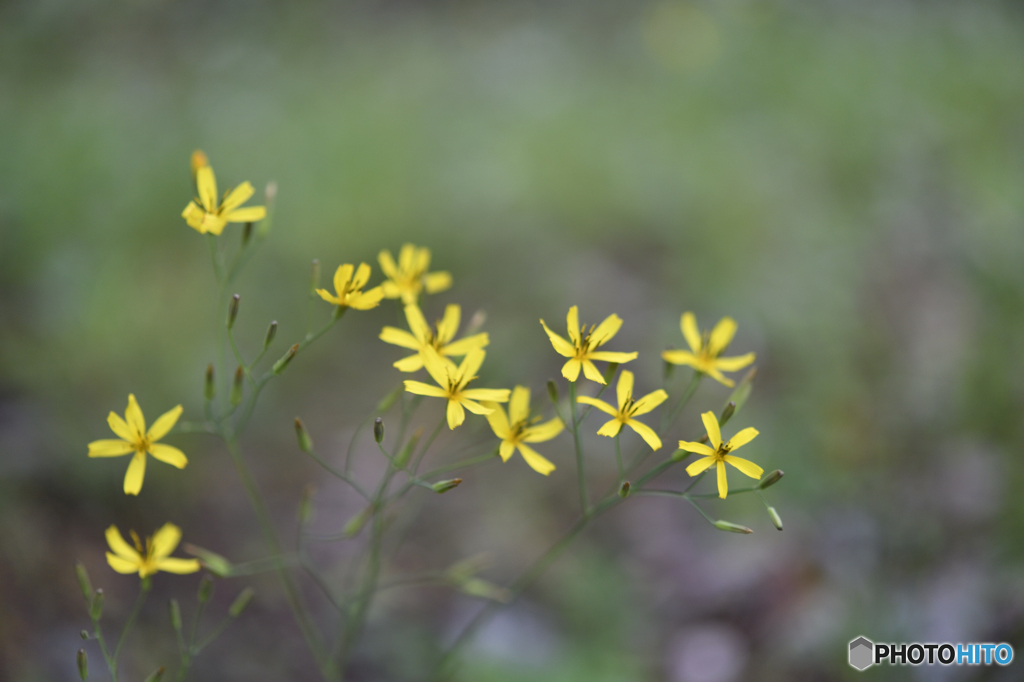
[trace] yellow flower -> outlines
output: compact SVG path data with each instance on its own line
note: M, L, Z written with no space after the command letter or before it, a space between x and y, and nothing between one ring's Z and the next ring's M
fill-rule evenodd
M485 357L485 351L478 348L468 352L460 365L456 368L444 361L433 348L429 347L422 352L425 368L439 386L433 386L419 381L407 380L404 383L406 391L416 394L443 398L447 399L447 419L450 429L454 429L463 423L465 416L464 409L479 415L486 415L492 412L492 408L483 406L477 401L508 402L510 393L509 389L467 389L467 384L474 379Z
M105 553L109 564L118 573L129 574L138 572L140 578L146 578L160 571L182 574L194 573L200 569L199 560L175 558L169 556L179 544L181 537L180 528L168 522L151 537L147 537L144 546L135 531L130 531L134 547L126 542L116 526L110 526L106 531L106 539L112 551Z
M338 267L334 276L335 295L324 289L316 289L322 299L341 308L353 308L359 310L367 310L378 306L384 294L380 285L364 292L363 288L369 279L371 272L370 266L365 263L361 263L356 270L352 264L344 264Z
M731 387L735 385L734 381L724 376L721 371L736 371L753 363L755 359L755 353L751 352L741 356L729 357L719 357L732 340L737 328L736 322L730 317L722 318L710 333L706 333L702 336L698 328L693 312L687 312L682 315L681 322L682 332L692 352L681 350L667 350L662 353L663 360L673 364L690 366L697 370L710 376L725 385Z
M112 411L107 420L111 430L120 438L94 441L88 444L88 457L116 457L135 452L124 479L124 493L137 496L141 489L145 473L147 452L155 458L180 469L184 468L188 461L185 455L177 448L157 442L167 434L180 417L183 407L179 405L159 417L147 432L144 417L134 395L130 393L124 419Z
M562 374L570 383L576 381L582 368L584 374L588 379L603 384L607 383L592 361L603 361L621 363L631 361L637 357L637 353L596 351L596 349L614 337L622 325L622 320L614 313L588 332L579 326L577 306L571 306L567 316L567 325L570 342L550 330L542 318L540 321L556 352L571 359L563 365Z
M407 242L400 250L397 266L389 250L381 250L378 260L383 273L390 280L383 283L384 296L389 299L401 298L404 304L415 303L423 289L432 294L448 289L453 282L450 273L443 271L427 273L432 255L428 248L418 248Z
M442 358L463 356L473 349L486 347L489 343L489 337L486 332L467 337L457 341L453 341L460 325L461 309L458 304L451 304L446 307L443 318L437 322L433 329L428 325L419 307L414 302L405 306L405 314L411 333L391 326L384 327L379 338L387 343L416 351L415 354L395 362L394 366L404 372L415 372L423 367L421 352L426 348L433 348Z
M749 427L738 432L728 442L723 442L717 417L711 411L701 414L711 446L696 442L679 441L679 449L705 456L689 465L686 470L691 477L695 476L713 465L717 465L717 480L720 498L726 499L728 487L725 463L728 463L751 478L760 479L764 469L748 460L728 454L751 441L759 434L756 429Z
M499 454L506 463L517 448L529 466L539 473L547 475L557 467L526 444L549 441L554 438L563 430L564 426L560 419L554 419L538 424L539 417L531 418L529 409L530 395L529 388L517 385L512 392L507 415L502 407L496 403L486 403L485 406L492 409L487 418L496 436L501 439Z
M208 164L204 154L197 150L192 157L192 166L197 188L198 197L189 203L182 214L188 225L201 233L220 234L228 222L244 223L262 220L266 214L266 209L262 206L239 207L254 194L254 189L248 181L241 184L225 195L218 205L217 200L217 187L213 169Z
M616 388L618 409L599 399L587 396L578 396L577 402L593 406L613 417L598 430L598 435L613 437L619 434L623 425L628 426L641 436L654 451L662 448L662 442L653 429L633 418L650 412L667 399L669 395L663 390L659 389L637 400L633 398L634 375L631 371L622 370Z

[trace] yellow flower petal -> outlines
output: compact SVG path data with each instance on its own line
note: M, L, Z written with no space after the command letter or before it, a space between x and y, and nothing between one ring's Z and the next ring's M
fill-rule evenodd
M207 213L211 213L215 212L217 207L217 189L215 177L212 167L206 165L197 169L196 174L196 181L199 198Z
M192 200L182 212L181 217L185 219L188 225L203 233L203 229L204 218L206 214L204 210Z
M171 523L167 523L152 536L152 557L155 559L161 559L170 555L179 544L181 537L181 530L175 525Z
M708 344L708 351L712 356L716 356L726 348L734 337L737 327L736 322L730 317L724 317L719 321L711 332Z
M141 561L141 557L136 549L126 542L116 526L112 525L106 529L105 534L106 539L111 550L118 556L123 559L136 563Z
M134 444L120 439L104 439L91 442L88 445L88 456L93 458L98 457L112 457L121 456L134 452L135 448Z
M352 278L351 287L352 290L361 290L368 283L371 273L371 269L369 265L362 261L356 270Z
M502 458L503 462L507 462L514 453L517 445L511 441L503 440L499 446L499 456Z
M633 373L627 370L623 370L620 374L616 389L617 402L619 409L623 409L627 402L632 396L634 381L634 377Z
M447 398L448 394L446 390L439 387L426 384L422 382L410 380L404 381L405 390L410 393L427 396Z
M393 366L403 372L416 372L424 367L423 359L421 355L419 353L407 357L394 362Z
M648 413L664 402L668 398L668 394L663 389L659 389L644 396L635 402L632 416L638 416Z
M532 469L541 474L547 476L556 468L555 465L530 447L520 443L518 447L520 453L526 462Z
M731 450L735 450L752 441L759 433L754 427L748 427L736 433L728 442L729 448Z
M446 271L440 271L427 274L424 279L424 286L427 292L432 294L449 289L452 284L452 277L450 273Z
M485 416L491 413L494 409L485 406L472 399L466 397L464 392L460 397L458 401L465 409L475 414Z
M448 389L450 372L447 364L441 358L433 348L428 346L422 349L420 353L423 359L425 367L430 375L438 385Z
M577 396L577 402L593 406L609 415L614 416L618 414L617 409L604 401L590 396Z
M247 181L239 185L230 192L228 194L221 203L220 210L224 214L232 211L246 202L253 195L255 191L251 183Z
M431 259L431 250L425 246L415 250L415 255L413 263L409 269L418 274L421 273L425 273L429 267Z
M416 248L410 243L406 243L401 247L399 255L399 271L403 274L407 274L413 269L416 256Z
M529 416L530 389L524 386L516 385L512 391L509 403L509 420L513 423L524 422Z
M446 416L448 425L450 429L453 430L463 423L465 419L465 413L461 404L457 401L453 400L448 400Z
M691 442L680 440L678 443L678 448L686 451L708 456L712 456L716 453L715 449L705 444L698 442Z
M157 570L178 574L188 574L196 572L200 570L201 566L199 561L195 559L169 558L165 558L156 563Z
M430 327L418 306L414 303L405 306L404 311L410 329L414 337L419 340L420 344L426 344L430 337Z
M728 487L726 468L723 461L717 461L717 481L720 498L724 499L727 497Z
M339 298L335 296L328 291L319 287L316 292L323 300L334 305L339 305L343 302Z
M146 463L146 454L138 451L133 457L130 463L125 476L123 489L125 494L134 495L138 495L142 487L145 473Z
M652 428L634 419L631 419L626 422L627 425L642 437L645 442L655 451L662 447L662 442L658 436Z
M161 443L152 443L149 448L148 452L156 459L176 467L182 469L186 466L188 462L187 458L183 452L177 448Z
M352 278L354 267L352 264L341 264L336 270L333 279L333 283L337 297L342 298L349 288L349 284Z
M617 419L613 419L606 422L601 426L597 432L598 435L609 437L614 437L619 433L622 427L622 422Z
M561 372L564 378L571 382L577 381L580 371L582 368L582 364L580 360L573 358L566 362L562 367Z
M117 556L111 552L107 552L106 556L108 563L112 569L121 574L132 574L138 572L141 562L132 562Z
M617 334L623 323L622 319L615 314L610 315L596 327L590 336L590 348L596 348L604 344Z
M661 357L667 362L677 365L688 365L696 368L698 360L692 352L681 350L668 350L662 352Z
M384 275L388 278L393 280L398 278L398 270L390 251L386 250L382 250L378 256L378 262ZM389 298L393 298L393 296L389 296Z
M387 326L382 329L379 338L384 342L411 350L418 351L422 345L419 340L407 331L395 327Z
M488 333L482 333L467 337L444 346L441 351L444 355L451 356L462 356L477 348L483 348L489 345L489 337Z
M459 375L463 382L467 381L476 376L486 356L486 352L481 349L475 349L466 354L459 368Z
M704 471L716 462L715 456L708 456L695 461L686 467L686 472L692 477Z
M140 440L146 432L145 420L142 412L136 400L134 394L129 394L128 404L125 415L125 420L136 440Z
M461 391L460 395L472 400L487 401L502 403L509 400L510 393L509 389L481 389L468 389Z
M746 459L726 454L723 458L725 462L730 464L749 477L756 479L760 479L764 472L763 468L752 462Z
M712 447L718 449L722 442L719 424L717 418L713 412L709 411L701 414L702 420L707 432Z
M709 376L727 387L734 387L736 382L726 377L717 369L713 365L709 367L706 366L699 368Z
M602 374L593 363L587 358L582 358L580 361L582 365L583 372L587 379L603 385L607 383L606 382Z
M522 442L531 443L545 442L554 438L564 429L564 425L560 419L556 418L545 422L525 429L523 433Z
M718 358L714 360L715 367L723 371L736 371L745 367L753 363L756 358L756 354L752 352L739 356Z
M495 435L500 439L504 440L508 438L510 433L510 427L508 419L504 410L500 407L498 403L484 403L487 407L492 408L492 412L486 415L488 421ZM509 459L503 455L504 459Z
M701 337L695 316L692 312L687 312L682 315L681 322L681 331L691 350L695 354L699 354L702 348L702 341Z
M600 351L587 353L587 357L592 360L620 363L628 362L637 358L638 352L622 352Z
M562 337L552 331L546 324L542 318L540 322L550 340L555 351L562 356L571 358L575 358L575 349L573 345ZM570 381L575 381L575 379L570 379Z
M152 442L159 441L171 430L178 420L183 410L183 406L179 405L160 416L153 424L150 428L147 434L147 438Z
M581 333L578 316L578 306L572 306L567 313L567 326L568 336L570 340L575 347L581 347Z
M359 310L368 310L377 307L385 296L382 288L378 286L356 295L350 294L350 298L348 304L351 308Z
M461 307L456 304L449 304L445 309L444 315L437 326L437 337L439 344L443 346L454 338L460 325L461 317Z

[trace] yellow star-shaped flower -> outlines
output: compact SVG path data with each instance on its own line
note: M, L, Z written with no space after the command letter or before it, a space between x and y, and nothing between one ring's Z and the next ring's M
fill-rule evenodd
M383 250L379 253L378 260L382 271L389 281L383 282L384 296L389 299L401 298L404 304L415 303L423 290L430 294L436 293L450 288L452 281L451 275L446 271L428 272L431 259L431 251L426 247L419 248L407 242L401 248L397 266L389 250Z
M461 364L456 368L446 361L432 348L427 347L422 353L425 367L438 386L433 386L419 381L407 380L404 383L406 391L420 395L445 398L448 402L447 407L447 421L450 429L454 429L463 423L465 418L464 409L478 415L486 415L492 412L492 408L486 407L477 401L508 402L510 393L509 389L470 389L466 387L468 383L477 378L476 374L485 359L485 351L478 348L467 353Z
M213 168L207 164L205 155L198 151L192 158L198 197L187 205L182 214L188 225L203 234L210 233L219 236L228 222L243 223L261 221L267 214L264 206L253 206L240 208L254 193L254 188L247 180L225 195L218 205L217 200L217 186Z
M638 399L633 399L634 374L624 369L620 374L616 388L617 408L599 399L587 396L578 396L577 402L593 406L613 417L598 430L598 435L613 437L618 435L623 425L628 426L641 436L653 450L659 450L663 445L655 431L645 424L636 420L635 417L648 413L666 400L669 396L664 390L659 389Z
M130 393L124 419L112 411L108 416L108 423L111 429L120 438L94 441L88 444L88 456L93 458L121 456L135 452L124 479L124 493L137 496L141 490L145 473L147 453L159 460L181 469L185 467L188 461L185 455L177 448L157 442L167 434L180 417L183 407L179 405L159 417L147 432L144 416L133 394Z
M116 526L110 526L106 531L106 538L111 551L106 553L109 565L119 573L126 574L137 573L144 579L160 571L181 574L193 573L200 569L200 562L195 559L174 558L169 556L179 544L181 537L181 530L173 524L167 523L152 536L146 538L144 545L135 531L130 531L134 547L126 542Z
M562 366L562 374L569 382L575 382L578 378L581 368L586 378L601 384L607 383L592 361L603 361L621 363L631 361L637 357L637 352L618 352L596 351L599 347L615 336L622 324L621 319L614 313L588 332L579 325L577 306L571 306L567 316L567 326L569 341L553 332L542 319L540 321L552 344L557 353L570 359Z
M759 480L763 474L763 469L751 461L728 454L751 441L760 433L750 426L738 432L729 441L723 442L717 417L711 411L701 414L711 446L696 442L679 441L679 449L705 456L687 466L686 471L692 478L713 465L717 465L717 480L720 498L727 498L728 487L725 463L730 464L749 477Z
M557 467L526 444L544 442L553 439L563 430L564 426L560 419L554 419L538 424L540 417L531 418L529 409L530 397L529 388L517 385L512 391L507 416L503 407L495 403L484 403L493 411L486 415L494 433L501 441L498 453L506 463L517 449L529 466L539 473L547 475Z
M324 300L341 308L353 308L359 310L367 310L378 306L383 296L383 289L379 286L363 292L363 288L369 280L371 269L367 263L362 263L356 268L351 264L343 264L336 269L333 281L335 292L334 296L326 289L316 289L316 293Z
M734 337L737 326L735 321L729 317L722 318L710 333L700 334L694 314L686 311L681 318L681 330L692 351L676 350L667 350L662 353L662 358L669 363L679 365L687 365L710 376L724 385L731 387L735 385L734 381L724 376L721 371L736 371L753 363L755 359L755 353L751 352L741 356L729 357L719 357Z
M488 333L479 333L454 342L460 324L461 308L456 304L451 304L446 307L443 318L432 328L427 323L420 309L414 302L405 306L405 314L411 333L395 327L388 326L383 328L379 338L387 343L416 351L414 355L406 357L392 364L402 372L415 372L423 367L422 351L427 348L432 348L444 359L463 356L473 349L486 347L489 343Z

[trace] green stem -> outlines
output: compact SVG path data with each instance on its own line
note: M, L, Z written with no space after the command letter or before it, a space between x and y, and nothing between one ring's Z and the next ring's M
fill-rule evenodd
M140 590L132 609L122 631L112 657L111 658L113 664L112 671L113 682L117 682L117 671L120 655L129 633L133 627L141 611L150 590L151 584L148 578L140 581Z
M615 437L615 449L618 472L619 480L620 487L625 478L625 474L621 452L621 444L620 442L621 430Z
M368 501L372 498L357 481L343 471L339 471L320 457L316 453L313 449L303 451L308 455L322 467L331 474L350 485L358 494Z
M442 418L420 450L414 461L411 471L414 478L426 453L432 445L447 421L445 414L442 414Z
M578 484L581 508L584 519L589 516L591 512L589 503L585 472L583 455L579 433L576 404L576 382L570 382L569 405L576 458L577 464Z

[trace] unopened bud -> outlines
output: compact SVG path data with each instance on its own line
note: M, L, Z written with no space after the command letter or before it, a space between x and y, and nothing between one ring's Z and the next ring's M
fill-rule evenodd
M618 490L618 495L622 498L628 497L630 493L631 485L629 481L623 481Z
M199 558L202 565L214 575L223 578L231 576L233 569L232 563L224 557L213 552L189 543L185 543L184 547L185 551Z
M280 374L287 366L291 361L299 349L299 344L295 344L273 365L272 370L273 374Z
M461 484L462 480L460 477L455 479L450 479L437 482L431 486L434 491L439 494L442 494L453 489Z
M296 417L295 420L295 428L298 444L301 450L307 454L311 452L313 448L313 443L300 418Z
M689 452L681 449L677 449L670 457L672 461L677 462L682 460L689 456Z
M148 676L143 682L159 682L161 681L165 671L165 667L160 667Z
M227 327L229 330L233 328L238 312L240 300L240 295L236 293L232 295L229 305L229 309L227 321Z
M196 149L191 156L191 170L193 177L196 175L199 169L209 165L208 158L203 151Z
M235 599L229 608L229 613L230 617L235 618L239 617L244 610L248 607L254 595L254 590L250 588L245 588Z
M245 223L243 229L241 242L243 247L248 243L251 237L253 230L253 222L250 221Z
M603 377L606 383L610 381L614 377L617 370L620 364L616 362L610 362L607 366L604 373Z
M670 379L674 372L675 365L667 361L663 361L663 376L666 381Z
M96 590L92 599L90 606L90 616L93 621L98 621L101 617L103 612L104 596L104 592L102 588Z
M267 202L273 202L276 196L278 189L277 183L274 181L269 181L265 187L265 198Z
M80 561L75 563L75 570L77 579L84 598L90 603L93 598L93 589L85 566Z
M724 426L734 414L736 409L736 403L731 401L730 401L723 410L719 419L720 426Z
M172 626L176 633L180 633L182 630L182 622L179 602L176 598L169 599L169 613Z
M305 487L300 502L298 512L298 518L301 524L306 524L312 518L313 502L313 498L315 491L315 487L311 484Z
M383 442L384 436L384 424L382 418L377 417L374 422L373 432L375 440L378 444Z
M214 583L212 576L208 574L204 574L200 582L197 594L197 599L199 603L207 603L213 595Z
M87 680L88 676L88 660L86 651L83 649L79 649L77 653L77 668L81 680Z
M554 381L549 379L546 385L549 398L553 404L557 404L559 399L559 395L557 386Z
M344 526L342 532L345 537L351 538L358 534L362 528L372 515L374 506L371 504L352 517Z
M510 590L478 578L469 578L459 585L460 591L470 596L482 598L502 603L508 603L513 598Z
M715 527L723 531L744 534L749 534L753 533L752 529L747 527L722 520L719 520L714 522Z
M89 638L89 634L87 630L84 629L80 631L80 635L83 640L88 640Z
M768 507L767 510L771 520L773 524L779 531L783 531L783 524L781 518L774 507Z
M270 324L266 333L264 343L264 350L268 348L272 343L275 337L277 332L278 324L276 320L273 320Z
M216 391L214 377L214 368L212 363L207 366L205 375L204 392L204 397L207 401L211 400L215 397Z
M406 445L398 454L394 459L394 466L400 469L404 467L409 460L418 443L422 436L422 429L417 429L410 438Z
M238 406L242 401L244 370L242 366L239 366L236 370L232 387L229 399L231 406Z
M319 287L321 274L320 263L318 259L313 259L311 264L310 281L310 285L309 292L312 297L315 293L317 288Z
M774 470L768 474L759 482L757 487L761 489L765 489L775 484L784 477L784 471L780 470Z

